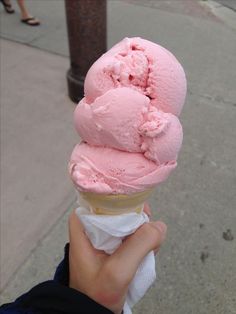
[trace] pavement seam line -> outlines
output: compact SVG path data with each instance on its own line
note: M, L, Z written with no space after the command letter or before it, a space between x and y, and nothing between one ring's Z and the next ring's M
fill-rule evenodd
M49 50L47 50L47 49L32 45L29 43L19 41L21 40L14 39L7 37L6 36L8 35L0 34L0 40L3 39L3 40L7 40L7 41L16 43L22 45L24 45L30 48L36 49L40 51L48 53L54 55L62 57L66 59L69 59L69 55L62 54Z

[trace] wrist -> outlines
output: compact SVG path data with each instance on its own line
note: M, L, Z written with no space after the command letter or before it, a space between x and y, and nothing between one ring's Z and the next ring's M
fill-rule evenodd
M123 312L123 308L125 301L125 297L119 293L111 293L110 291L108 292L95 291L88 294L91 299L105 307L115 314L122 314Z

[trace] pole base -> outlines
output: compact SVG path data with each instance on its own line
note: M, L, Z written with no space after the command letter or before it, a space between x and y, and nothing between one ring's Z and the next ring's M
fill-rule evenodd
M78 77L73 74L71 69L70 68L67 72L67 76L68 92L69 97L73 102L77 104L84 96L84 77Z

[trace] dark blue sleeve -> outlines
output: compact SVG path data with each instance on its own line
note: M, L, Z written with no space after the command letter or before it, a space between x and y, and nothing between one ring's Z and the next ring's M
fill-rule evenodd
M68 287L69 279L69 245L67 244L65 248L65 255L63 260L58 266L53 280L44 282L32 288L30 291L16 299L15 302L3 305L0 308L0 314L94 314L111 314L112 312L83 294L74 289Z

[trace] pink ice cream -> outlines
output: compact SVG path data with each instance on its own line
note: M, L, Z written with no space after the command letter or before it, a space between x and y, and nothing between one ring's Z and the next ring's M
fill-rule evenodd
M109 148L91 146L84 143L82 143L77 145L72 153L69 169L73 181L78 190L82 191L99 193L104 194L129 194L146 190L155 186L165 180L170 173L176 166L176 162L172 161L162 165L158 166L153 162L144 157L143 154L137 153L129 153Z
M161 46L140 38L126 38L111 49L95 62L89 70L85 80L85 96L76 108L74 116L75 126L83 141L75 147L70 160L69 169L72 179L78 190L106 194L127 194L144 191L157 185L166 179L177 164L177 157L182 144L183 132L178 118L184 102L186 91L186 83L184 71L173 55Z
M186 80L184 70L173 54L161 46L147 40L139 38L126 38L117 44L101 57L92 65L87 74L84 87L85 91L85 96L88 103L94 102L96 98L102 95L109 90L115 88L124 86L136 90L150 98L151 102L157 109L179 115L183 106L186 94Z
M177 117L170 113L165 113L156 109L151 103L149 98L141 94L138 91L125 87L110 90L90 104L87 103L85 97L80 103L75 110L74 119L75 125L78 132L84 141L93 146L108 147L132 153L132 152L143 153L145 157L153 161L158 165L170 161L176 160L182 143L182 127Z

